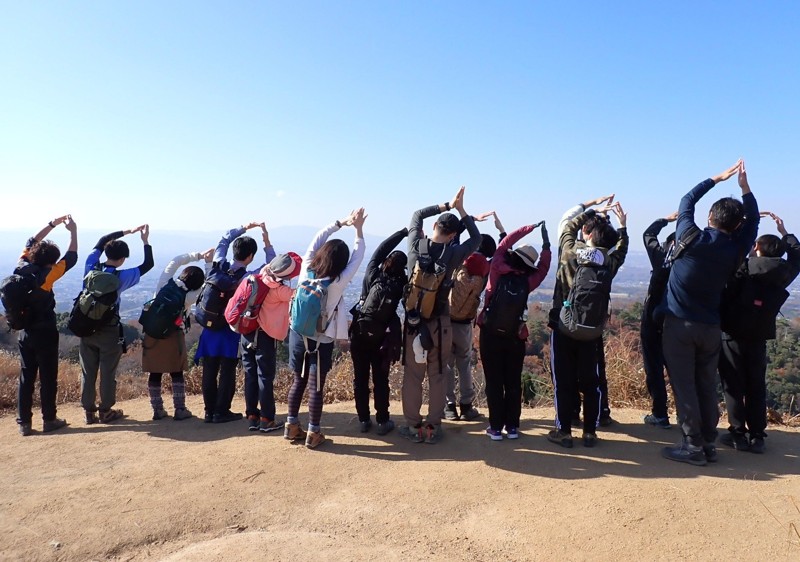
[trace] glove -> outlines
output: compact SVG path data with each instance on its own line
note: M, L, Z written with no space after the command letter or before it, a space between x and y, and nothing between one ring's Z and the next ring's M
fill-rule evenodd
M541 232L543 241L542 248L544 250L549 250L551 245L550 244L548 233L544 221L541 222Z

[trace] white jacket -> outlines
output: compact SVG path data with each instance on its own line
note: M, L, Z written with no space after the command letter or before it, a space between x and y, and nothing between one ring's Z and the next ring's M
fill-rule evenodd
M181 267L203 259L201 252L193 252L177 256L170 261L160 276L154 295L172 278ZM185 310L188 315L192 306L196 302L200 289L187 292L185 300ZM210 271L212 264L207 262L204 267L206 275ZM174 281L185 290L186 288L178 278Z

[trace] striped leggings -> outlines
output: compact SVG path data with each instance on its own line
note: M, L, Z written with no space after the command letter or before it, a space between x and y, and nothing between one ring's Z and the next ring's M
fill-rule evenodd
M320 344L314 340L308 340L309 349L315 350L318 346L319 363L316 367L319 373L320 382L318 391L316 376L313 374L309 375L309 363L317 358L317 353L306 354L303 338L291 330L289 336L289 365L294 373L292 385L288 394L288 415L293 418L298 416L302 398L307 386L309 387L308 395L309 425L319 426L322 414L324 387L326 376L332 366L333 342Z

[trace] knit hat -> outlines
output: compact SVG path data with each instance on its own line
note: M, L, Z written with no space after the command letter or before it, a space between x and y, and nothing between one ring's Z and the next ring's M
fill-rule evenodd
M536 269L536 262L538 258L538 253L536 249L529 245L523 245L513 250L522 260L525 264L532 268Z
M293 252L289 252L287 253L278 255L268 265L270 272L276 277L283 279L290 279L299 275L302 258L297 254Z

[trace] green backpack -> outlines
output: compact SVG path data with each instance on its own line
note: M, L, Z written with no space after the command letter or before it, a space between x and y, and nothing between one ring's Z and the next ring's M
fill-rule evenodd
M85 337L94 334L101 326L109 324L118 313L118 292L120 284L118 271L110 272L103 271L102 267L99 263L95 268L88 272L84 279L84 288L75 300L68 321L68 327L77 337Z

